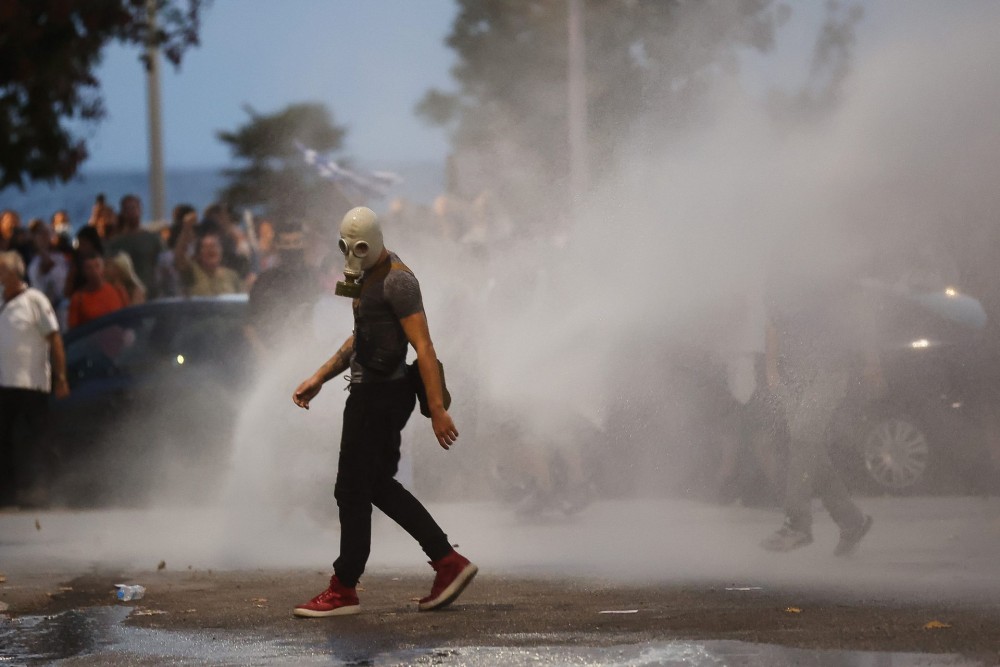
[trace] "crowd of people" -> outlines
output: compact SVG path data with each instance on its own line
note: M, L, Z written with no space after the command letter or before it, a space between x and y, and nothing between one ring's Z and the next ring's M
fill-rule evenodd
M5 210L0 215L0 251L17 251L26 266L26 283L44 293L53 308L63 332L122 307L162 297L215 295L246 292L258 272L274 263L275 252L269 243L275 237L269 221L260 219L249 232L235 223L228 207L218 203L208 206L200 216L191 204L175 206L171 223L155 230L142 226L142 201L132 194L122 197L117 211L98 194L89 219L75 234L65 211L56 211L47 222L37 217L24 226L17 211Z
M49 220L31 219L26 226L17 211L7 210L0 212L0 282L4 288L0 306L0 473L0 506L45 506L53 462L47 460L42 435L45 431L50 395L64 399L70 392L62 337L66 332L119 309L153 299L247 293L259 274L278 265L280 253L273 224L262 218L249 227L237 225L226 205L211 204L200 215L192 205L183 204L175 207L170 225L143 226L141 199L131 194L122 197L116 211L101 194L97 196L89 220L75 232L65 211L56 211Z
M332 294L341 266L334 221L337 212L311 221L240 217L223 203L211 203L201 211L187 203L174 206L169 222L143 224L143 202L135 194L126 194L114 206L104 194L97 194L86 223L73 225L65 209L54 212L48 219L34 218L25 223L17 210L0 210L0 256L4 257L2 273L8 283L0 307L8 310L2 319L11 326L0 345L0 413L0 465L8 474L0 506L44 504L41 491L48 486L40 472L53 466L32 454L30 462L22 454L40 451L37 440L44 424L50 395L64 397L69 390L61 339L67 332L117 310L156 299L248 293L250 302L244 333L259 362L281 341L283 325L300 320L301 311L312 306L324 290ZM392 201L386 220L404 236L418 228L451 239L464 211L442 196L433 208ZM22 391L30 392L30 410L22 409ZM25 359L23 349L43 350Z
M62 333L119 308L159 298L248 293L259 274L280 264L280 236L287 226L297 234L316 232L313 228L258 217L250 225L238 219L227 205L213 202L200 212L188 202L174 206L170 222L156 226L142 225L142 200L132 193L121 197L117 211L102 194L97 194L88 221L75 231L65 210L55 211L47 221L36 217L24 224L19 213L10 209L0 212L0 251L17 251L26 266L25 282L45 294L56 314ZM468 203L442 194L427 208L401 200L390 201L387 220L405 234L419 227L447 240L473 246L485 241L483 225L474 222L485 219L488 202L484 196ZM312 268L323 268L325 258L336 250L336 238L313 234L311 238L295 241L304 245Z

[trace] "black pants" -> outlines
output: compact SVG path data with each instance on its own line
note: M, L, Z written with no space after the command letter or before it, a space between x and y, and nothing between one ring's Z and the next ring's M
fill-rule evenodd
M49 457L41 450L43 431L48 411L48 394L42 391L5 387L0 387L0 506L17 504L19 494L46 485L45 467Z
M355 586L364 571L371 547L371 514L373 504L415 538L431 561L447 556L451 549L446 535L419 501L395 479L400 457L401 432L415 406L415 394L408 380L351 384L351 392L346 403L335 493L338 505L341 528L340 554L334 565L334 570L340 582L349 587Z

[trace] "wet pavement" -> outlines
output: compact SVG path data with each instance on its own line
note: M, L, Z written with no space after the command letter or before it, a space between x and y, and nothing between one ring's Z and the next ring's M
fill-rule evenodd
M683 667L777 667L811 665L826 667L969 667L989 664L982 660L947 654L900 653L803 649L735 641L669 641L613 646L560 645L573 638L538 634L537 639L543 643L535 646L468 646L422 647L383 652L367 653L350 646L338 646L336 639L320 642L251 638L210 631L182 632L130 627L122 623L133 610L127 607L97 607L64 612L53 616L26 616L0 623L0 664L126 665L149 664L278 665L288 664L361 665L459 665L478 666L583 665L595 667L626 665L638 667L660 665Z
M338 538L335 520L285 513L177 509L88 512L0 512L0 664L129 665L331 664L336 665L679 665L953 666L1000 665L1000 501L982 498L862 499L876 526L853 559L833 558L834 526L818 512L815 545L790 554L765 554L756 545L781 519L776 511L672 501L621 501L597 503L578 516L519 520L505 507L488 503L442 504L430 508L484 572L453 608L441 613L417 614L411 600L425 593L432 574L408 536L381 516L374 522L373 559L362 583L363 614L345 619L293 620L289 610L323 588ZM148 588L142 601L114 603L114 585L120 583L142 584Z

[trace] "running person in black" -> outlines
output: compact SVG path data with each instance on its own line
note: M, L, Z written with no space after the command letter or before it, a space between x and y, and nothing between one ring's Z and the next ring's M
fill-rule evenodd
M419 284L413 274L394 254L384 248L377 218L371 210L361 206L348 212L341 224L340 247L346 258L345 282L338 283L337 294L353 297L354 333L326 363L296 389L292 400L305 410L327 381L350 369L350 395L345 406L339 464L335 489L341 527L340 551L328 589L293 610L296 616L317 617L352 614L361 611L355 587L364 570L370 551L372 505L380 509L418 541L437 573L430 594L418 603L421 611L443 608L455 600L476 574L478 568L452 548L447 537L421 503L395 479L400 455L401 432L415 406L416 396L406 368L407 345L415 347L417 364L424 382L433 430L441 447L447 450L457 439L458 432L444 405L442 382L423 307Z

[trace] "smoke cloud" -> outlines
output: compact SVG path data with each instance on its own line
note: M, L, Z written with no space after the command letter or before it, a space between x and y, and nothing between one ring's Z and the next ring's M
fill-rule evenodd
M426 500L493 501L497 482L525 473L535 458L575 457L605 498L652 496L718 500L724 493L720 450L726 447L724 419L712 413L720 398L689 376L683 360L709 358L725 366L725 351L762 348L760 325L743 307L775 261L817 276L829 272L848 274L898 253L926 258L921 270L973 282L960 257L981 256L999 205L1000 135L993 130L1000 107L1000 81L991 67L1000 60L994 26L1000 22L1000 7L990 3L908 3L902 20L877 3L863 20L844 8L833 32L823 32L818 69L825 83L768 81L774 57L811 63L814 53L781 51L762 59L747 59L743 75L719 76L687 123L660 116L652 104L637 131L571 217L550 221L503 220L504 202L497 202L482 243L466 242L399 226L387 216L385 245L398 252L421 280L431 331L456 401L452 409L461 437L453 452L439 452L427 421L415 413L407 429L402 477ZM349 302L328 301L324 343L306 347L293 341L245 396L225 482L219 484L220 531L201 537L205 560L216 565L301 564L303 553L314 557L317 529L333 558L337 540L332 488L343 395L331 381L307 414L291 405L290 394L351 333ZM771 570L747 530L690 532L690 514L647 511L619 518L648 551L648 561L631 570L635 576L689 578L737 567L742 576ZM606 576L616 576L622 531L612 541L582 540L592 519L606 526L608 509L596 504L551 531L528 529L517 553L490 551L478 556L502 568L558 563ZM497 535L512 530L513 512L488 504L485 524L444 526L461 544L499 550ZM742 520L750 509L680 505L717 526ZM652 533L704 541L681 551L647 536ZM549 179L523 163L510 178L543 184ZM373 563L396 563L396 554L380 555L376 542ZM798 575L814 574L810 565L798 562ZM512 147L498 144L495 155L511 155ZM261 534L282 537L262 545ZM464 514L443 510L445 519Z

